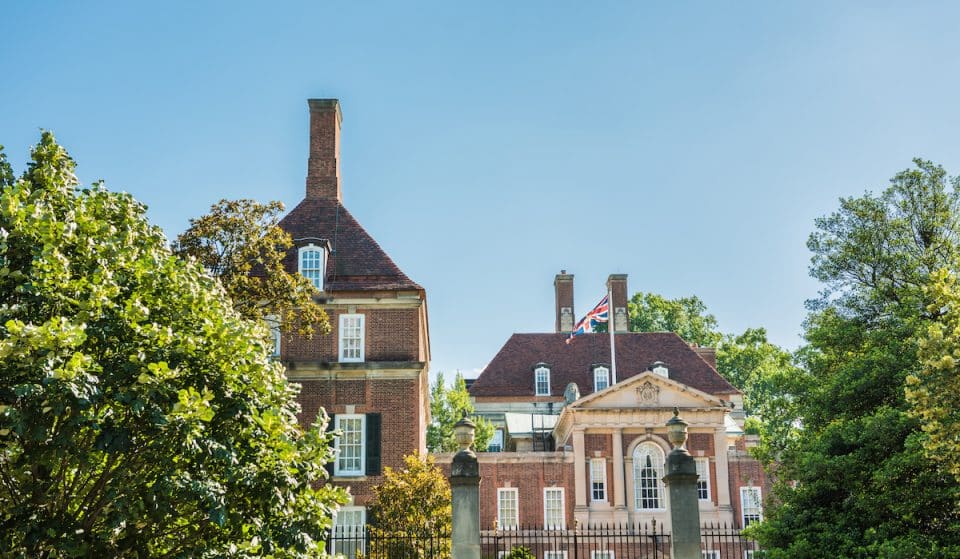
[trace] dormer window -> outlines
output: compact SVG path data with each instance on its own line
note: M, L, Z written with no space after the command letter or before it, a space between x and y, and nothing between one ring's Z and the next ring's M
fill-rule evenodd
M545 366L538 366L535 370L535 395L540 396L548 396L551 394L550 387L550 369Z
M610 386L609 379L609 369L602 366L598 366L594 368L594 392L598 392L605 389Z
M657 360L651 367L651 371L656 374L665 378L669 378L669 371L667 367L663 362Z
M298 252L298 271L313 284L316 289L321 291L325 288L323 284L326 260L326 248L312 243L300 248Z

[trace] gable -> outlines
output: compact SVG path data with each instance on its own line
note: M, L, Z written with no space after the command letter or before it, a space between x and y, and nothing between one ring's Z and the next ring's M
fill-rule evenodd
M587 396L571 404L570 407L577 410L602 409L669 408L675 407L684 408L726 407L724 401L717 397L689 387L650 372L646 372L599 392Z

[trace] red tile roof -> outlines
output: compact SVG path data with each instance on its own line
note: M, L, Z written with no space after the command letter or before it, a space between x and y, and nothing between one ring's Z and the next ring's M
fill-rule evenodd
M304 199L280 221L280 226L295 239L314 238L326 240L332 249L327 262L325 284L327 291L350 290L423 290L419 285L406 276L342 204L335 200L317 199ZM297 271L297 249L292 249L283 261L289 271Z
M569 382L576 382L582 396L593 392L592 365L601 364L609 367L610 355L609 334L586 334L573 339L570 344L565 344L568 334L549 333L545 334L513 334L468 390L471 395L481 397L514 396L534 396L534 382L533 369L540 362L549 365L552 396L562 396ZM649 370L654 362L661 361L668 367L670 379L710 394L739 394L738 390L726 380L692 348L675 333L623 333L616 336L617 382Z

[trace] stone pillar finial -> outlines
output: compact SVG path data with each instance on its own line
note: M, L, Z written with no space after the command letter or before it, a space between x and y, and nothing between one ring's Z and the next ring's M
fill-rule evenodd
M669 492L670 514L673 534L671 538L672 558L677 559L701 559L700 546L701 540L699 507L697 489L697 476L695 460L684 447L687 437L687 422L680 417L678 408L674 408L674 416L666 422L669 440L674 447L667 457L667 473L663 479Z

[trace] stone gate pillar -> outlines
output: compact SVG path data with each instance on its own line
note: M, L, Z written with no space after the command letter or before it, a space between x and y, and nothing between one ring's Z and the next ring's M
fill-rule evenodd
M479 488L480 480L478 458L470 448L475 436L475 426L465 415L454 427L458 442L461 448L453 458L450 479L452 498L452 559L480 559L480 533Z
M667 472L663 480L668 487L672 527L671 546L672 559L701 559L701 542L699 508L697 489L697 477L695 460L684 447L687 437L687 423L679 417L679 410L674 407L674 417L667 422L668 438L674 447L666 459Z

